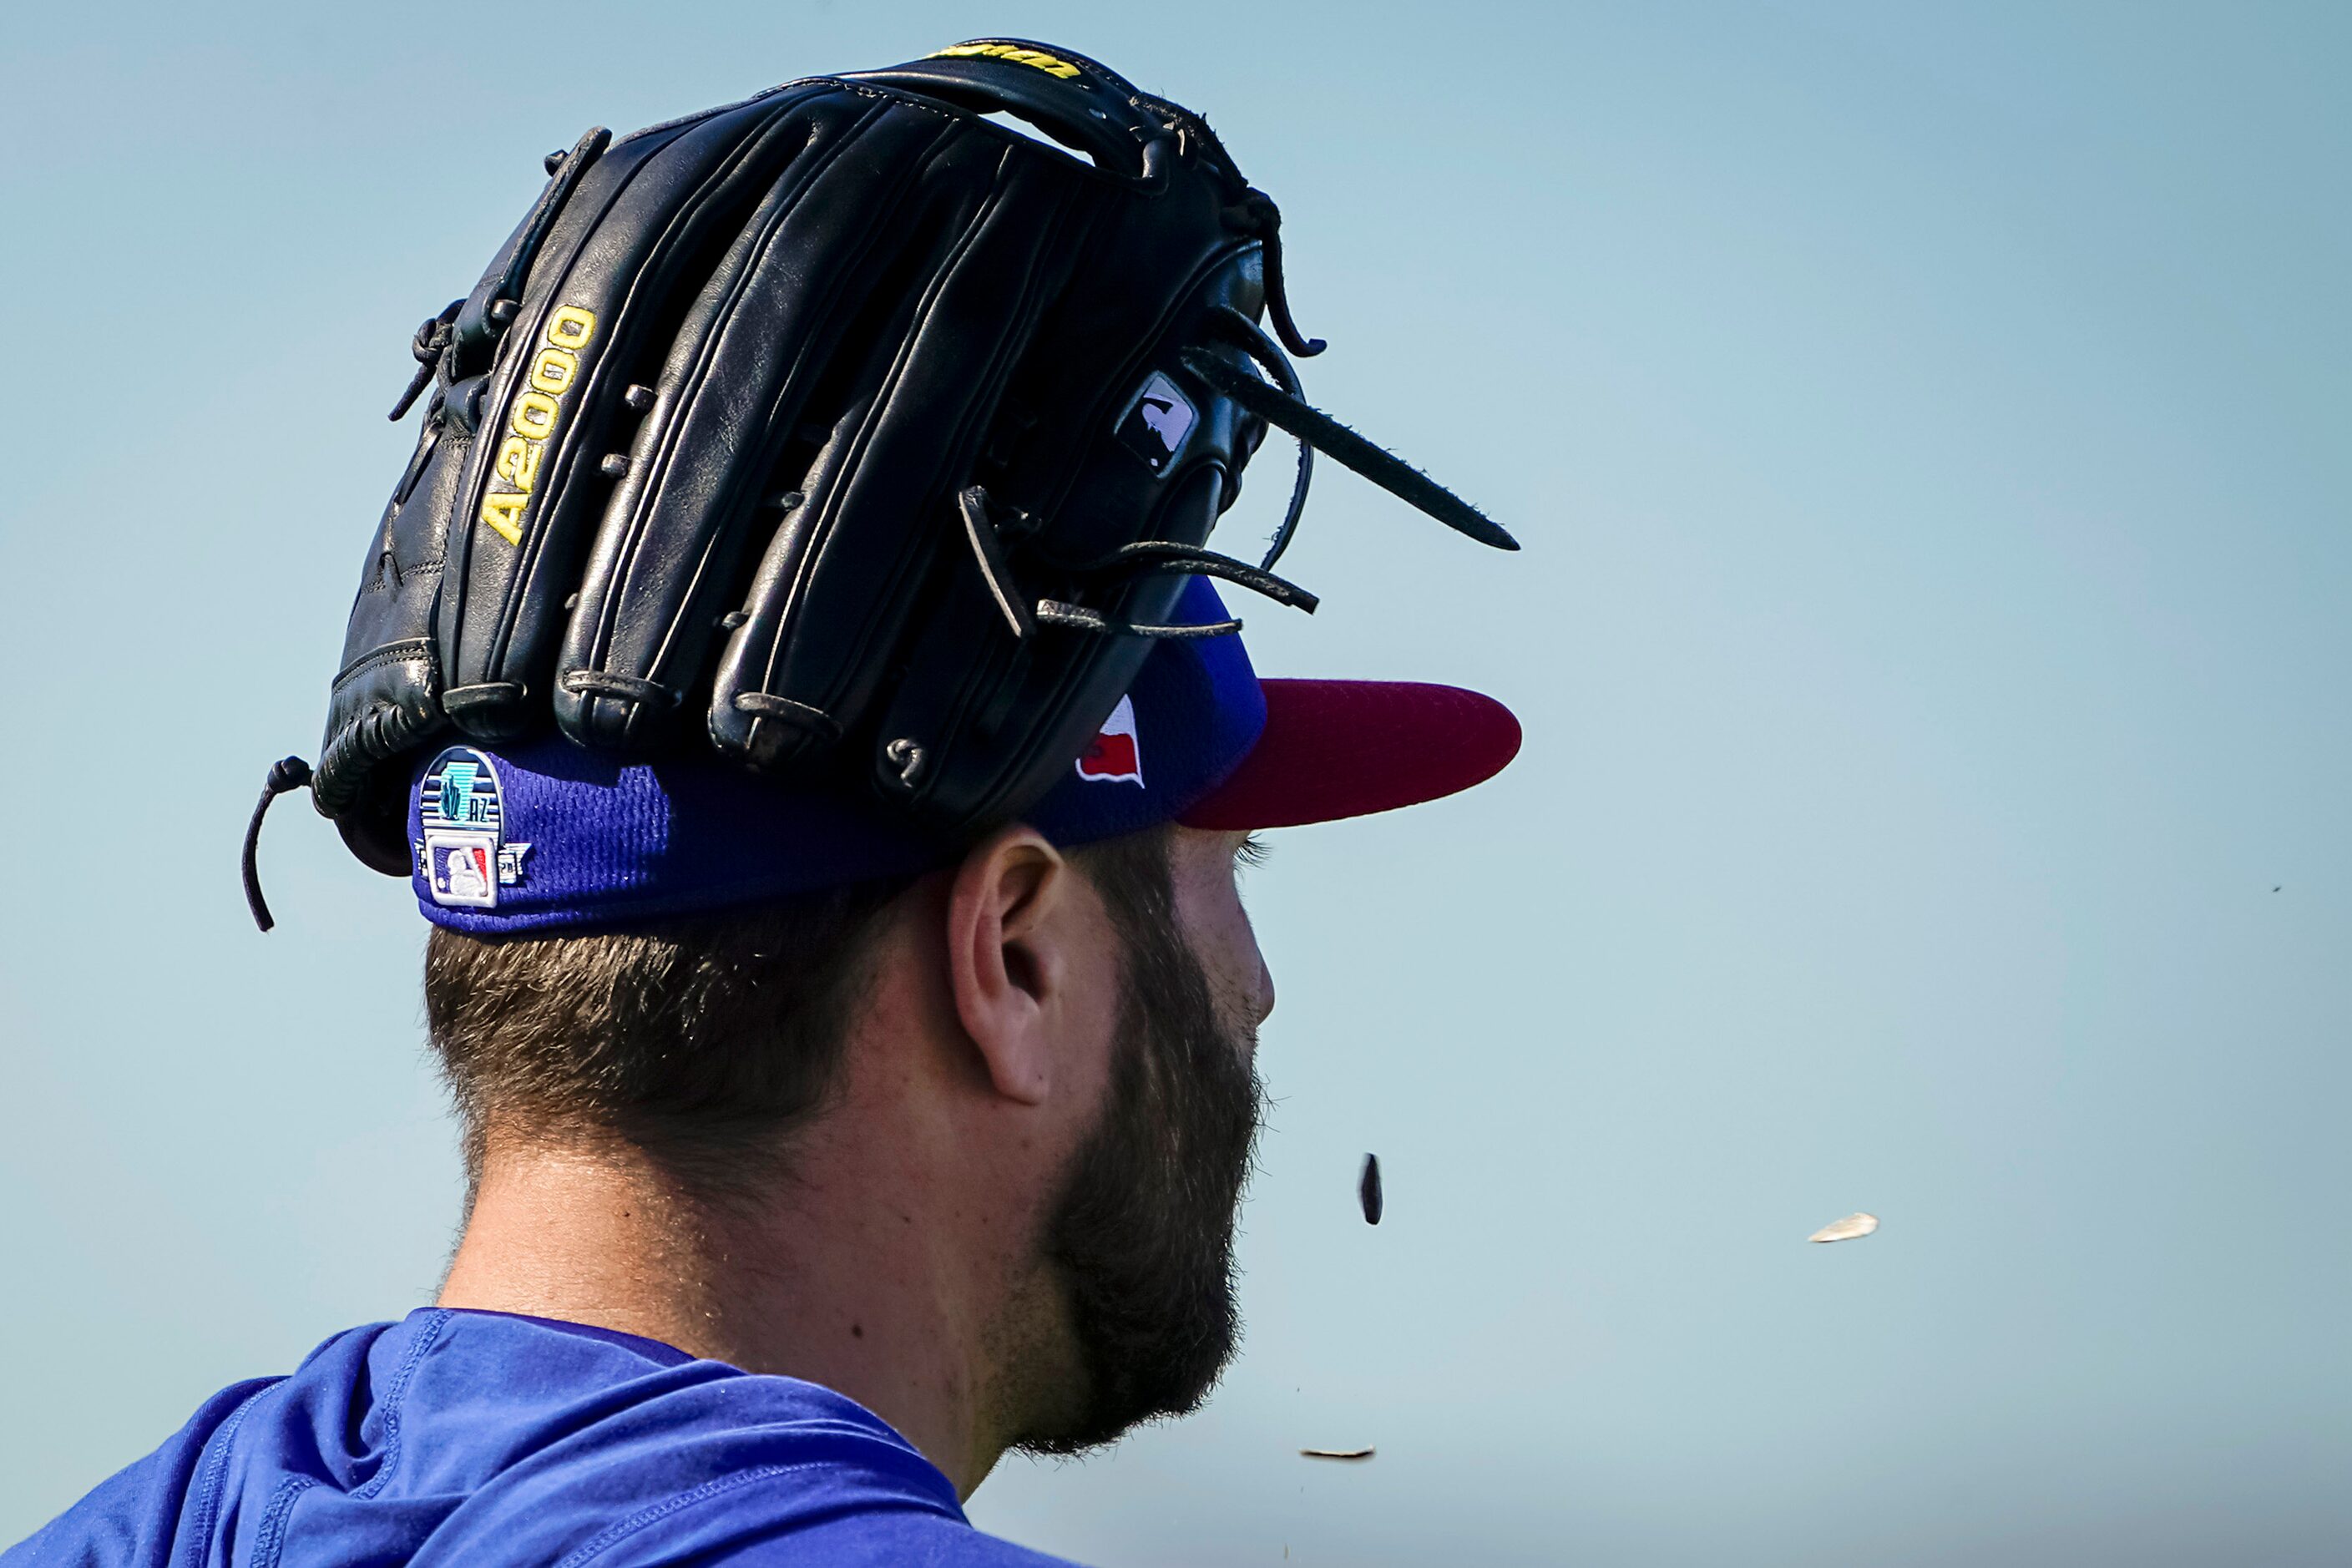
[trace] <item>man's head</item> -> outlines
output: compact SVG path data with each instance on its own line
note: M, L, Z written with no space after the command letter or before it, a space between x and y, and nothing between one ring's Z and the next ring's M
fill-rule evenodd
M1444 686L1258 679L1234 635L1163 640L1093 742L1023 821L961 842L924 834L849 793L756 777L710 759L617 763L548 736L495 749L453 745L421 764L408 792L420 906L436 925L427 1008L470 1129L478 1202L442 1300L618 1326L843 1390L904 1429L961 1485L974 1485L1008 1447L1067 1453L1200 1401L1234 1350L1233 1229L1258 1115L1254 1039L1273 993L1234 881L1251 832L1405 806L1468 787L1504 767L1519 743L1516 721L1493 700ZM423 873L436 846L467 847L487 885L446 888ZM1214 634L1225 618L1214 591L1196 578L1179 602L1182 620Z
M471 1182L519 1150L646 1161L710 1214L787 1213L811 1227L837 1222L813 1205L877 1207L885 1186L905 1224L961 1229L939 1241L969 1288L989 1384L982 1398L994 1444L1066 1453L1114 1438L1135 1423L1196 1405L1231 1355L1237 1333L1232 1261L1234 1221L1258 1119L1255 1028L1272 1006L1272 987L1234 884L1244 836L1168 826L1064 852L1024 827L995 834L950 868L614 933L496 941L436 931L427 955L426 1000L433 1037L464 1119Z
M318 767L273 768L266 800L301 779L365 864L411 879L432 937L427 1015L467 1128L470 1212L443 1303L575 1319L826 1383L891 1420L962 1483L1013 1445L1066 1453L1199 1402L1234 1349L1233 1232L1259 1114L1254 1047L1273 992L1234 881L1250 832L1395 808L1471 787L1508 763L1520 736L1507 710L1475 692L1407 683L1258 679L1215 582L1307 611L1316 595L1274 574L1298 524L1318 449L1458 532L1507 551L1512 536L1422 473L1307 404L1291 356L1320 353L1288 313L1277 211L1199 117L1066 50L989 38L854 78L813 77L616 140L599 129L546 162L549 182L473 291L418 329L404 411L426 393L418 445L381 521L350 621ZM1252 455L1274 428L1301 444L1284 519L1254 563L1208 547Z

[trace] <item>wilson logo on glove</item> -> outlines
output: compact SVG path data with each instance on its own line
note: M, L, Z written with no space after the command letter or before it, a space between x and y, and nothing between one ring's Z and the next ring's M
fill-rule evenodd
M552 311L529 374L528 388L516 397L509 413L509 432L501 443L493 465L493 475L511 488L487 491L479 513L480 521L513 546L521 544L521 517L534 489L542 456L561 420L562 395L579 379L580 353L593 339L598 323L592 310L566 305Z

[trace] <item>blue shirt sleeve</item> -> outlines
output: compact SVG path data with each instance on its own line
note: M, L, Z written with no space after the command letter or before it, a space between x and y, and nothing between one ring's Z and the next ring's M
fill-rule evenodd
M168 1568L184 1509L205 1507L208 1492L215 1505L221 1477L206 1473L205 1456L226 1449L226 1440L216 1447L213 1440L259 1394L282 1380L267 1377L230 1385L206 1401L180 1430L157 1448L100 1483L76 1506L17 1545L0 1552L0 1568Z

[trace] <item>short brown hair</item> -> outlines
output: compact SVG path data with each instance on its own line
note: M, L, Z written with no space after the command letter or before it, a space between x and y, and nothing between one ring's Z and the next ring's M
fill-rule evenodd
M659 921L614 933L479 939L436 927L425 949L425 1003L429 1036L461 1121L470 1205L493 1119L537 1135L606 1134L643 1149L689 1186L716 1198L764 1177L792 1129L824 1110L870 978L871 939L884 913L915 879L858 884L739 910ZM1147 902L1169 879L1167 832L1162 828L1086 846L1069 856L1118 910Z

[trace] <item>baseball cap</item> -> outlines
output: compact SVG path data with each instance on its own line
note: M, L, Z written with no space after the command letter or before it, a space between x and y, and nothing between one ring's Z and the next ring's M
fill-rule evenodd
M419 910L436 924L476 934L611 928L656 918L724 909L952 864L961 846L926 832L880 801L831 787L782 784L709 754L634 762L594 752L553 734L496 747L455 743L425 757L413 777L407 814ZM1174 822L1214 830L1285 827L1392 809L1465 790L1501 771L1519 749L1519 724L1499 701L1447 686L1381 681L1259 679L1236 634L1161 641L1072 770L1022 818L1066 847ZM1208 580L1189 580L1171 620L1207 627L1228 618Z

